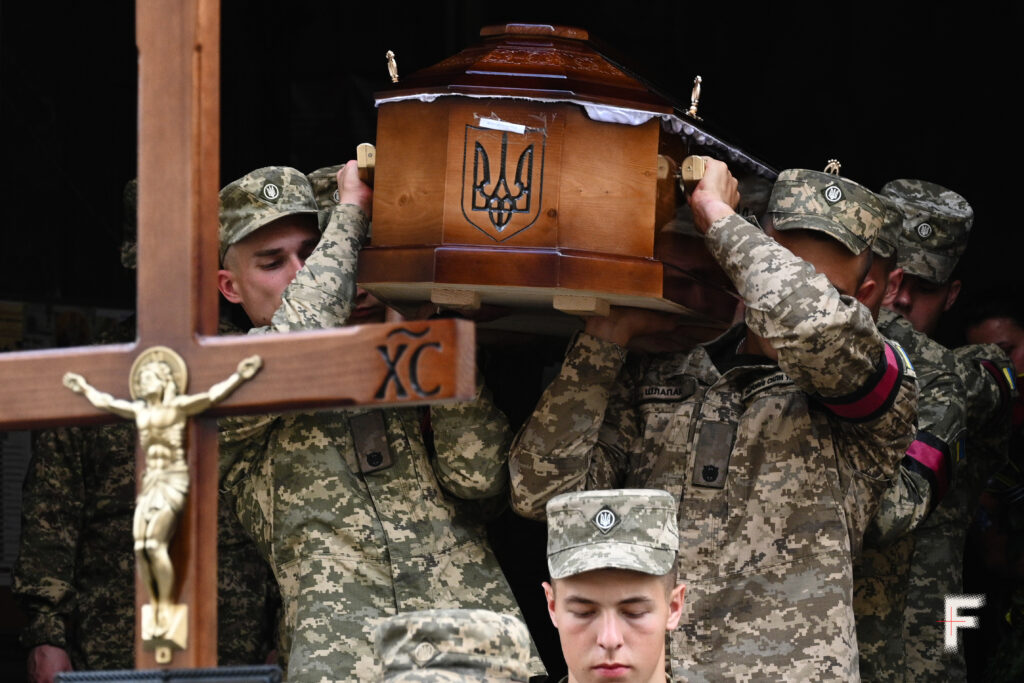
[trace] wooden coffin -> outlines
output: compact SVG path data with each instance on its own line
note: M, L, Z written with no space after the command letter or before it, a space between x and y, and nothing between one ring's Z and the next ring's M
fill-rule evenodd
M679 313L717 323L729 322L735 302L728 279L707 273L717 267L697 239L683 231L658 231L688 210L671 173L686 154L706 154L728 161L735 175L771 180L775 171L716 137L673 104L607 58L590 43L586 32L576 28L512 24L483 28L481 43L433 66L405 77L375 98L378 109L372 238L360 257L359 284L390 304L430 301L445 306L471 308L489 304L513 308L556 309L574 314L603 313L609 305L629 305ZM678 262L662 262L661 254Z

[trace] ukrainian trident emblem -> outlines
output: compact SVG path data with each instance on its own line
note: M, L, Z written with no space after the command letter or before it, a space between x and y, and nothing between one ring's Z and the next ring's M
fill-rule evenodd
M467 221L496 241L503 241L532 225L539 216L542 202L543 172L546 131L522 126L509 126L512 130L497 130L466 124L462 194L462 210Z

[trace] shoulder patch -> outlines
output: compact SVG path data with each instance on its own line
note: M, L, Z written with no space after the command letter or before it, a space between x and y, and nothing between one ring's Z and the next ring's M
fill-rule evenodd
M954 468L958 466L962 461L966 461L965 437L964 433L962 433L955 441L952 446L951 453L951 458Z
M890 344L896 351L900 357L906 369L911 372L915 372L914 367L908 355L907 355L901 344L893 340L887 339Z
M1016 378L1009 368L1004 366L1002 369L1003 374L1006 379L1008 384L1013 391L1017 390Z
M793 384L793 380L787 376L784 372L776 372L753 382L746 387L742 395L742 400L745 402L755 394L777 385Z
M1010 361L998 363L988 359L980 361L980 365L991 375L999 389L1001 396L1001 403L1005 406L1009 406L1016 391L1016 379L1011 370L1012 366L1005 364Z

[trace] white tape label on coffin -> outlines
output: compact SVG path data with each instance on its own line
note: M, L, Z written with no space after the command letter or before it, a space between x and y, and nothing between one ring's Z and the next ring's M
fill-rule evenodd
M524 134L527 129L525 125L511 123L496 119L486 118L480 118L479 123L480 127L489 129L513 132L519 134Z

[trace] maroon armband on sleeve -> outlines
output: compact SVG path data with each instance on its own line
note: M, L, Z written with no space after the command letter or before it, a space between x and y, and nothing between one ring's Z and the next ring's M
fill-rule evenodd
M949 489L953 461L953 457L950 446L937 437L927 432L919 431L914 440L908 448L902 462L903 467L918 473L928 482L932 491L931 502L931 509L943 498Z
M885 341L881 362L873 374L860 390L843 397L819 398L820 402L831 412L838 417L855 422L869 421L879 416L889 409L899 391L906 369L911 364L902 350L895 342Z

